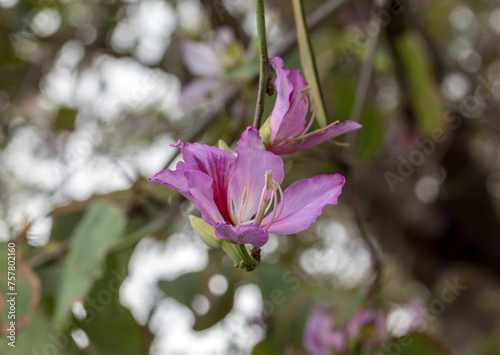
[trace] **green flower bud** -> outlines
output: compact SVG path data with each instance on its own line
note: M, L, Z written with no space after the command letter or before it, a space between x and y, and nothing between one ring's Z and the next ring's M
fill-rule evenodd
M204 243L208 246L212 248L221 249L221 240L216 237L214 227L206 222L202 219L192 215L189 216L191 225L196 233Z
M262 140L265 145L265 146L268 151L270 144L270 139L271 131L270 118L268 118L262 125L259 131Z
M226 142L220 139L219 138L218 144L218 148L226 151L232 154L234 154L233 150L228 146Z

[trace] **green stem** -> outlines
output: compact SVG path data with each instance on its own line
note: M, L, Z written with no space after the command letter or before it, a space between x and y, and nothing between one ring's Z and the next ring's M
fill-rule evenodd
M249 254L248 250L244 244L236 244L236 249L238 253L242 259L247 268L252 268L253 271L257 265L257 263L253 257ZM247 270L250 271L252 270Z
M231 258L235 263L235 267L239 267L239 266L241 259L239 255L234 249L232 245L232 244L225 240L222 240L221 243L221 247Z
M265 22L265 12L263 0L256 0L256 12L258 36L260 59L260 67L259 86L254 121L252 125L259 129L261 125L264 108L265 98L270 78L268 58Z
M234 244L226 240L221 240L221 247L231 258L235 263L235 267L238 267L247 271L253 271L257 267L257 263L249 253L244 244ZM232 247L235 245L236 249Z

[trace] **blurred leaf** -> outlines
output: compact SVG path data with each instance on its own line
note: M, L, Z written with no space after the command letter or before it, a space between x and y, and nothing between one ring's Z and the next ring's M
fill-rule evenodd
M357 140L356 153L357 157L363 160L371 160L377 157L382 151L384 140L384 130L385 128L383 118L373 104L367 103L364 110L362 122L363 127L364 128L358 131L359 136Z
M16 336L15 349L8 345L9 339L4 337L0 341L0 353L3 354L48 354L75 355L80 353L69 337L61 333L51 331L48 319L40 310L33 314L32 319L25 329L16 332Z
M310 39L302 0L292 0L293 7L296 26L297 36L301 62L306 80L311 88L311 92L310 95L314 105L316 119L320 126L323 127L327 125L328 120L321 89L313 51Z
M112 252L108 255L103 275L94 285L84 304L87 316L78 326L88 335L90 343L89 352L94 355L133 355L140 354L142 349L148 349L153 336L147 328L138 325L131 312L120 303L119 292L122 284L127 275L129 261L134 249L134 245L116 252Z
M74 129L74 125L76 117L78 113L78 111L67 107L62 107L59 111L56 118L54 122L54 130L57 131L73 131Z
M141 336L141 329L131 314L129 310L117 303L114 307L110 307L106 304L107 307L93 315L92 321L84 323L81 328L88 334L91 344L89 347L92 355L133 355L140 354L143 346L143 342Z
M165 280L160 280L158 284L160 288L167 296L171 297L180 303L190 308L193 296L197 294L203 294L206 287L206 282L204 282L204 278L202 272L194 272L182 275L173 280L169 281Z
M15 259L8 259L8 243L1 243L0 252L0 277L2 281L0 284L0 311L3 317L0 319L1 335L11 320L15 320L17 329L20 331L30 322L33 315L40 300L41 293L39 280L26 261L22 259L17 245ZM15 319L9 318L9 312L10 304L6 301L12 297L15 299ZM8 277L15 277L11 281L14 286L14 290L8 289ZM14 266L15 270L8 270L8 265ZM15 295L10 295L7 293L15 293ZM11 261L12 265L7 263Z
M363 128L357 132L359 136L357 140L357 145L355 148L356 156L363 160L368 160L376 158L382 151L384 140L384 129L385 129L383 117L372 102L368 101L365 106L362 118L362 122ZM340 110L340 121L349 116L354 99L355 91L355 84L352 78L343 73L338 73L336 76L334 91L335 89L335 95L338 99L337 109Z
M262 264L256 269L255 276L257 276L257 283L261 291L263 300L268 301L279 307L284 307L285 304L289 302L292 296L295 283L284 283L284 275L287 275L286 270L282 265L270 265Z
M123 212L110 203L104 202L97 202L88 209L80 222L73 232L71 238L73 243L72 248L64 264L57 295L57 302L53 321L56 327L61 327L68 316L73 302L83 299L89 291L94 279L98 276L100 268L108 249L116 239L124 234L126 222L126 218Z
M376 355L389 354L412 355L447 355L452 354L434 339L427 335L420 333L414 333L403 337L394 339L389 343L382 346L376 351Z
M409 91L407 94L410 98L411 105L416 116L417 124L419 131L425 135L430 135L433 130L441 126L441 119L444 109L440 90L437 82L432 70L429 51L417 33L413 32L406 32L398 37L396 41L396 49L408 81Z
M209 328L220 321L230 312L233 306L234 296L234 284L233 280L229 280L228 289L223 295L215 296L209 292L207 276L214 274L206 272L196 272L182 275L171 281L160 280L159 285L160 289L168 296L183 304L192 310L195 315L195 323L192 329L199 331ZM210 302L210 306L209 310L206 314L199 316L192 308L192 303L194 295L204 295Z
M71 234L73 230L80 220L83 214L83 211L78 211L72 213L64 214L53 218L53 223L50 236L50 241L62 241L68 238Z

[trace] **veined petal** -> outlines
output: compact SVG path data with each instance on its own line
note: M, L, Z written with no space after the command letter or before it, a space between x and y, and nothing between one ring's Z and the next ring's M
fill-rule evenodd
M186 66L192 74L202 76L218 76L224 72L221 62L215 50L209 44L193 41L183 41L181 44L181 53Z
M288 146L281 149L279 146L272 149L273 153L280 155L289 154L304 150L309 149L320 144L336 137L343 134L360 129L362 127L358 122L347 120L338 124L332 124L328 126L324 129L315 131L310 133L305 136L301 142L296 145Z
M184 162L189 165L194 169L199 171L209 176L212 180L211 186L213 189L213 198L215 203L226 222L231 223L232 221L230 212L229 189L230 180L234 170L236 162L236 156L224 150L203 144L195 143L188 143L184 144L179 142L175 145L181 149Z
M309 109L309 103L303 91L308 85L306 80L299 70L295 70L290 73L289 79L293 89L289 97L289 101L290 103L289 108L282 120L275 137L275 142L277 142L297 136L305 129L306 119Z
M290 96L293 90L293 84L289 77L290 70L286 68L285 69L283 60L279 57L269 58L269 62L275 70L277 75L275 82L275 86L277 94L275 105L271 115L271 131L270 142L273 143L279 130L283 119L289 110L291 104L290 101Z
M232 225L225 223L217 224L215 227L216 236L220 239L230 239L240 244L251 244L257 247L261 247L266 244L269 238L268 232L254 225L243 226L238 230Z
M230 195L235 207L237 216L243 222L248 221L257 211L262 191L265 185L265 181L266 171L271 170L273 179L280 185L283 180L284 175L283 164L283 160L279 157L270 152L266 151L257 129L253 127L248 127L243 133L235 151L237 156L236 160L236 164L230 185ZM237 226L239 221L234 221Z
M214 198L214 191L212 187L212 178L206 174L196 170L193 170L191 166L179 161L175 171L167 169L161 171L151 178L149 180L175 189L189 200L201 211L203 219L208 223L214 225L220 223L224 220L215 203Z
M279 209L283 203L283 210L280 216L269 226L268 230L270 233L285 234L283 235L296 233L306 229L313 223L322 212L323 208L327 205L333 205L337 204L338 196L342 193L342 188L345 182L345 178L339 174L332 175L321 175L308 179L299 180L291 184L283 193L283 199L277 207ZM263 220L262 225L263 226L270 222L269 216Z

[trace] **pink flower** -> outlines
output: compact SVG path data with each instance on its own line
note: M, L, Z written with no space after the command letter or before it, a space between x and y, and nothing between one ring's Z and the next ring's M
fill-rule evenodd
M305 329L303 342L306 349L311 355L328 355L332 354L332 347L336 352L344 353L346 348L346 340L343 332L333 332L333 320L332 316L314 307L310 312Z
M223 103L228 96L236 89L236 83L224 77L227 72L233 68L241 65L244 60L244 54L243 49L234 37L233 31L228 27L220 27L216 32L214 37L210 42L184 41L181 44L181 52L185 65L191 73L199 77L186 85L182 91L179 100L179 104L186 109L192 109L197 107L204 103L209 104L216 107Z
M351 320L350 320L346 327L346 332L349 339L361 339L364 344L363 348L365 352L370 353L380 345L387 341L389 338L386 325L386 316L382 310L370 309L359 311ZM367 327L373 326L375 330L375 335L364 339L362 335L364 329L369 328Z
M201 212L203 220L214 227L217 239L231 239L240 244L251 244L261 248L268 240L268 233L291 234L307 229L321 213L324 206L336 204L346 179L339 174L323 175L294 182L283 192L280 186L284 178L283 163L281 158L266 150L256 128L248 127L243 133L234 154L218 148L198 143L191 144L178 142L175 146L181 149L183 160L178 163L175 170L165 169L148 180L168 186L178 191L193 203Z
M362 126L356 122L348 120L341 123L336 122L318 130L308 133L314 119L314 111L310 120L307 124L306 119L309 112L309 101L307 97L308 89L308 85L304 77L299 70L291 71L285 67L282 59L278 57L269 58L270 63L276 71L277 77L275 81L275 86L277 94L276 102L269 121L269 136L267 137L269 145L269 150L276 154L281 155L288 154L308 149L348 132L360 129Z

